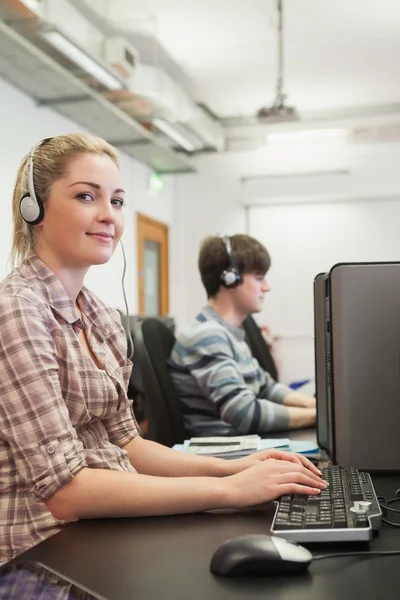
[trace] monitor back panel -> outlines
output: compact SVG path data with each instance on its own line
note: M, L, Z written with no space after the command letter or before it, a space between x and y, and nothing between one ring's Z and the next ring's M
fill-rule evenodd
M342 467L352 466L365 470L400 471L400 263L373 263L369 264L347 264L334 266L330 274L330 322L333 378L334 461Z

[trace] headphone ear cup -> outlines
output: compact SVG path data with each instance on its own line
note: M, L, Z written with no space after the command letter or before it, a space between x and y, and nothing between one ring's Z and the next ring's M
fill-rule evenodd
M231 268L224 271L221 276L221 282L224 287L229 288L233 288L237 286L241 281L241 276L235 269Z
M21 216L27 223L31 225L35 225L41 222L44 216L44 207L43 202L38 198L36 202L30 195L28 192L21 197L19 208Z

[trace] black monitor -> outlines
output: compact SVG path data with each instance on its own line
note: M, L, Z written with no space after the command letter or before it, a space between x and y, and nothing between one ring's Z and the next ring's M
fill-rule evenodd
M351 466L370 471L400 471L400 263L344 263L335 265L328 274L319 274L314 281L315 352L317 395L317 436L320 446L325 449L333 462L343 467Z

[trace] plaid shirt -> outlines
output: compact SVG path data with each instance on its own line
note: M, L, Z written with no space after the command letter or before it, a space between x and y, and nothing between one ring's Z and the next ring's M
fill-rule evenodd
M64 522L54 519L44 501L73 479L74 474L84 467L135 472L122 448L139 433L126 392L132 364L126 357L126 338L117 312L107 307L83 286L78 298L82 319L77 318L73 303L60 282L37 256L30 256L19 268L12 271L0 285L0 561L7 560L60 530ZM102 369L97 367L79 341L78 336L80 328L85 328L89 344Z

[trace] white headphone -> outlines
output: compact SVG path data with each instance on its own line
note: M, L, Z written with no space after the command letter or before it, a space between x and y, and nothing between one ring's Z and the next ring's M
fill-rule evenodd
M224 287L232 289L233 288L240 284L242 280L237 263L232 253L232 250L230 237L226 236L222 238L225 246L228 258L228 267L223 272L220 277L221 283Z
M41 222L44 216L44 206L42 201L36 194L34 185L33 170L33 161L35 152L39 146L51 139L52 138L45 138L34 146L29 153L27 164L27 176L29 192L25 193L21 198L19 208L21 216L28 224L35 225Z

